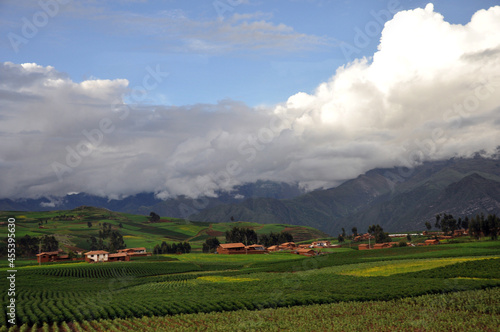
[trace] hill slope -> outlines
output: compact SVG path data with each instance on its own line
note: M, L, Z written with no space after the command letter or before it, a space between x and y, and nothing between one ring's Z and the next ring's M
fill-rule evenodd
M287 223L311 226L331 234L338 234L343 226L349 232L354 225L362 232L370 225L379 224L387 230L396 232L424 228L425 221L433 221L436 214L445 212L453 214L458 217L475 214L481 212L500 213L500 161L495 159L474 158L468 159L456 159L444 161L429 162L410 170L404 169L374 169L335 188L315 191L290 199L283 200L269 199L250 199L238 204L223 205L208 209L191 217L197 220L219 222L228 220L231 216L237 220L256 221L266 223Z
M89 249L91 245L88 241L91 236L97 237L100 229L99 224L105 222L111 224L113 230L117 230L122 234L127 247L146 247L150 252L155 245L165 241L169 243L189 241L193 248L201 248L202 243L209 237L218 237L221 242L225 243L225 232L234 226L251 228L255 230L257 234L267 234L271 232L281 232L285 230L293 235L295 241L301 241L324 237L328 235L310 227L281 224L263 224L244 222L237 222L213 224L206 222L194 222L175 218L162 219L158 222L152 223L143 215L137 215L115 212L106 209L90 207L81 207L71 210L40 212L0 212L0 217L3 221L12 216L16 219L16 238L19 239L27 235L33 236L54 235L63 247L75 247L83 249ZM4 228L6 233L7 223L1 223L0 228Z

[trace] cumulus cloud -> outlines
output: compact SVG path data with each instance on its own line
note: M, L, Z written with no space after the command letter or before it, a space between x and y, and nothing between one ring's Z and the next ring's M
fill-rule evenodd
M467 25L452 25L429 5L422 9L399 12L384 27L378 50L371 58L358 59L338 69L329 81L320 84L313 93L298 92L283 103L272 107L252 108L230 99L218 103L180 106L143 106L123 103L124 96L130 93L127 80L92 80L76 83L55 68L29 64L3 63L0 68L0 197L55 196L73 192L86 192L114 198L144 191L154 191L161 199L177 195L214 195L217 189L229 189L236 184L263 179L298 182L311 189L323 186L332 186L375 167L411 166L423 161L469 155L479 150L494 151L499 142L500 104L500 6L478 11Z

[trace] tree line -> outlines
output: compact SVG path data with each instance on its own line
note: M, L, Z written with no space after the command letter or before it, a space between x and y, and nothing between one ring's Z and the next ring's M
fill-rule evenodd
M435 220L434 227L440 230L447 235L451 234L456 230L465 229L469 229L469 235L478 239L482 237L490 236L494 240L498 239L498 235L500 231L500 218L495 215L497 214L489 214L486 216L482 213L475 216L455 219L452 214L443 213L435 215ZM431 230L432 226L430 222L425 223L427 230Z
M155 245L155 246L153 250L153 254L167 254L186 253L190 253L191 251L191 247L189 243L187 242L182 242L169 244L164 241L160 244Z
M28 235L26 235L17 241L17 246L16 255L24 257L32 257L40 252L44 252L57 251L59 248L59 242L54 236L50 235L46 235L39 237L35 237ZM7 246L3 242L0 248L0 255L3 256L7 254Z

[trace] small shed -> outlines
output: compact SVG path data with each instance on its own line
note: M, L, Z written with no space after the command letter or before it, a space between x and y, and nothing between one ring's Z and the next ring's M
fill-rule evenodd
M425 245L435 245L440 244L440 243L438 239L430 239L425 241Z

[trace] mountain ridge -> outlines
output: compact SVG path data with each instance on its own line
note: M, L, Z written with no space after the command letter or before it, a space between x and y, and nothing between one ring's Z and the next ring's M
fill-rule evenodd
M342 227L349 231L355 225L361 233L371 224L379 224L387 230L396 232L411 229L424 229L425 221L432 221L437 213L451 213L458 217L482 212L500 213L500 163L498 159L476 158L455 158L443 161L427 162L403 173L397 168L371 170L334 188L313 191L297 197L276 202L262 200L233 204L229 207L216 207L205 210L191 217L197 220L206 221L224 221L230 216L239 220L267 222L286 222L295 224L312 226L333 235L340 233ZM471 192L470 186L476 188Z

